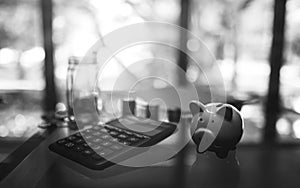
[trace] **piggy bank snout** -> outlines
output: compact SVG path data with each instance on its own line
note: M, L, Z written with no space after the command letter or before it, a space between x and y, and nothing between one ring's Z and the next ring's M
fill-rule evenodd
M195 132L193 136L192 135L192 140L193 140L197 147L197 151L198 153L202 153L206 151L206 150L214 139L215 139L215 137L214 133L210 130L206 128L198 128ZM201 145L200 143L201 141Z

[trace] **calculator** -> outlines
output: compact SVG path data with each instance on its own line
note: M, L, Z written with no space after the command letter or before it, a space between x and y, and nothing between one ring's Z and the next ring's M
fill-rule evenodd
M95 170L102 170L115 164L114 161L121 161L127 159L136 155L135 148L138 147L138 152L146 151L148 147L158 143L172 134L176 130L176 125L168 122L164 122L141 118L134 116L126 116L111 121L104 124L100 123L93 125L87 129L81 130L65 138L59 140L49 146L50 150L68 159L76 162L88 168Z

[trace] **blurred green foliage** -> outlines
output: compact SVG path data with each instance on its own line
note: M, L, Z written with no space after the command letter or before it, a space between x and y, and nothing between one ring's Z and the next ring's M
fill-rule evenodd
M37 0L25 0L27 1L21 0L1 0L0 3L0 48L7 47L17 49L23 51L31 48L40 44L41 44L41 36L40 17L39 5Z

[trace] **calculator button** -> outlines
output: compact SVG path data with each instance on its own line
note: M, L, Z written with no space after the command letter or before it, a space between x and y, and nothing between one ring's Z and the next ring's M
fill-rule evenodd
M90 146L86 143L85 142L82 146L86 147L87 148Z
M58 140L57 143L60 144L65 144L67 141L64 139L60 139L62 140Z
M66 138L69 140L72 141L78 139L74 136L70 136Z
M131 143L126 141L121 141L120 143L124 144L125 145L131 145Z
M73 148L75 149L74 150L78 152L79 152L85 149L83 146L77 146Z
M92 130L90 129L85 130L86 133L92 133Z
M101 146L97 145L98 146L93 146L92 149L98 151L102 151L100 150L105 149Z
M108 135L104 135L102 136L101 137L101 138L106 139L108 139L112 137Z
M103 128L101 129L100 130L100 131L105 133L109 131L108 130L104 128Z
M86 137L85 135L85 139L91 139L93 137L91 135L87 135Z
M69 142L70 143L66 143L65 145L67 148L71 148L75 145L73 143Z
M75 141L76 144L80 144L84 143L84 140L83 139L79 139Z
M92 140L92 142L97 143L101 142L103 140L99 138L96 138Z
M118 139L116 138L110 138L109 141L114 142L118 142Z
M81 152L85 155L90 155L94 153L94 151L90 149L87 149Z
M110 148L114 150L121 150L123 147L119 145L112 145Z
M102 150L99 154L99 155L104 156L106 156L112 153L113 153L113 151L109 149L106 149Z
M132 137L128 139L130 142L136 142L140 140L140 139L133 137Z
M106 147L110 146L111 145L113 144L110 142L104 142L100 144Z
M116 137L124 139L128 138L128 136L124 134L121 134Z
M119 143L123 141L125 140L118 138L116 138L112 141L115 142Z
M92 134L92 135L97 136L101 135L101 133L99 132L95 132L93 133Z
M110 131L109 133L111 136L115 136L119 134L119 133L115 131Z

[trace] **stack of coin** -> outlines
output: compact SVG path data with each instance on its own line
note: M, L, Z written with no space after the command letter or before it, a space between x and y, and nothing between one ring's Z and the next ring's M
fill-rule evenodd
M135 115L136 107L136 103L134 99L128 98L130 99L123 99L122 104L122 114L123 116L130 115Z
M168 118L169 122L178 123L180 121L181 113L181 109L177 107L177 108L168 109L167 111L168 115Z

